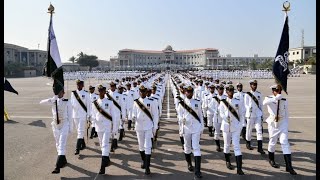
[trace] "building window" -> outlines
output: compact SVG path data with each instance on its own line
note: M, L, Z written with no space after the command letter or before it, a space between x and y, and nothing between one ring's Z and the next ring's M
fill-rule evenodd
M297 51L297 54L299 54L299 51Z
M7 51L8 56L10 53L10 51Z
M305 51L305 54L308 54L308 51Z
M295 52L293 52L293 55L295 55Z

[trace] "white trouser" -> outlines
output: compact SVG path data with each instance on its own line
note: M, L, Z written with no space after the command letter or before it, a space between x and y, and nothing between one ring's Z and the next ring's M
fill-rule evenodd
M213 114L209 114L207 115L207 119L208 123L207 121L207 126L212 127L213 126L213 122L214 116Z
M254 126L255 126L257 138L257 140L263 140L262 131L261 117L250 117L252 118L247 118L246 136L246 140L249 141L251 141L252 135L252 130Z
M54 138L55 138L56 146L57 151L58 155L65 155L66 149L67 140L69 132L69 127L68 125L64 125L60 130L56 128L52 127Z
M152 134L152 129L148 130L136 131L137 136L138 140L139 147L139 151L145 151L145 155L146 154L150 155L151 153L152 143L151 139L153 135Z
M109 152L110 150L109 146L110 146L109 144L111 133L112 132L106 131L102 132L97 132L98 134L99 141L102 153L102 156L109 156Z
M85 131L86 125L86 118L84 117L82 118L74 118L75 125L77 130L77 137L78 139L83 138L84 138Z
M268 126L269 138L268 151L271 152L275 152L275 146L279 137L279 139L283 153L284 154L291 154L290 145L288 141L288 130L286 129L280 129L273 127L269 125Z
M128 108L127 110L128 116L128 120L132 120L132 108Z
M224 153L230 153L230 149L231 141L232 139L232 143L234 151L235 156L237 156L242 155L240 147L240 135L241 129L236 130L238 131L232 132L223 132L224 146Z
M199 141L200 143L200 131L199 133L195 133L189 134L191 133L186 133L182 136L184 136L184 153L186 154L190 154L192 151L193 148L193 152L194 156L201 156L200 146Z
M215 140L219 140L220 138L221 131L220 133L221 127L221 123L219 123L216 121L217 122L213 122L213 125L215 129L214 132L214 138Z
M119 123L119 129L124 129L124 124L125 120L120 120Z
M119 128L118 129L120 128L120 121L122 120L118 119L115 121L115 126ZM113 138L116 139L120 138L119 137L119 131L116 131Z
M245 117L243 123L243 127L246 127L247 126L247 122L245 121L247 121Z

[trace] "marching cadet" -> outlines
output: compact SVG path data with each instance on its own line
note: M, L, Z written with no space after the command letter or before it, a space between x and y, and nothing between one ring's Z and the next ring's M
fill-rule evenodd
M116 108L111 100L105 97L106 89L107 88L102 85L98 85L99 97L99 98L93 101L92 110L92 114L94 122L96 125L96 130L98 134L99 141L102 153L101 168L100 166L99 174L105 174L105 167L107 167L110 165L109 150L110 152L109 143L111 133L114 134L118 131L118 127L116 122L113 117L114 113L115 113L114 109Z
M98 99L99 98L98 94L94 93L95 89L95 87L91 85L90 84L89 89L90 96L91 102L92 102ZM98 137L98 135L96 131L95 130L95 125L93 121L92 120L92 113L90 116L92 127L90 135L90 139L93 139L94 137Z
M205 82L205 87L203 92L202 90L201 100L202 104L202 108L203 106L204 100L207 95L209 95L210 91L208 86L209 86L210 83L209 82ZM204 111L203 110L204 127L208 127L207 123L208 125L208 122L207 113Z
M73 117L77 130L77 142L76 146L75 155L79 154L80 150L82 150L86 147L84 139L84 134L86 125L86 121L90 121L89 120L91 113L91 102L89 93L87 91L83 90L84 85L84 81L81 79L76 80L77 86L77 90L71 92L71 103L73 111L72 117Z
M64 91L63 89L58 95L56 95L52 98L47 99L40 101L40 105L41 104L51 105L52 109L53 120L51 124L53 133L55 139L58 156L55 169L51 172L54 174L60 173L60 168L64 168L67 163L66 157L65 157L68 134L72 132L73 128L72 111L70 101L67 100L69 99L63 99Z
M139 98L140 97L139 93L139 89L138 84L135 80L133 83L133 88L132 89L134 92L134 99L133 97L134 100Z
M132 126L132 111L134 96L135 96L134 93L135 93L134 90L131 89L131 85L128 81L126 85L127 89L126 92L123 93L127 95L127 112L128 126L128 130L131 130Z
M195 178L202 178L202 174L200 170L201 166L201 158L200 141L200 137L204 129L204 125L202 113L201 102L198 100L192 98L193 96L194 88L189 84L186 88L186 97L184 101L180 101L178 108L178 119L179 119L184 139L184 150L185 156L188 166L188 171L193 171L194 169L191 162L191 153L193 148L194 159L195 163Z
M115 121L117 127L119 128L120 126L120 121L122 121L122 117L125 117L125 113L124 115L122 109L121 105L123 104L123 99L119 97L121 96L116 90L116 85L114 82L110 82L110 88L108 91L107 90L105 95L108 99L112 100L115 106L113 115L113 121ZM112 138L113 138L110 152L114 152L117 147L118 147L118 143L117 141L119 137L119 132L117 131L114 133L116 134L112 134Z
M243 90L243 84L239 82L238 84L237 82L236 88L237 86L237 91L238 92L234 93L234 97L238 99L240 99L241 102L244 103L244 100L245 92L241 91ZM246 141L246 120L244 117L243 127L241 133L242 138ZM245 118L245 111L243 115L242 113L240 116L244 116ZM243 105L244 107L244 104Z
M156 132L159 119L157 108L153 102L154 101L146 97L147 93L147 88L142 85L141 85L139 89L140 93L140 98L134 100L134 103L132 111L132 117L135 121L135 130L137 134L138 143L139 145L139 149L142 161L143 161L140 168L145 169L145 174L148 175L150 174L150 163L151 155L152 141L151 139Z
M257 151L261 154L265 154L262 147L262 142L263 138L262 131L262 118L263 114L262 109L262 95L259 91L255 90L257 89L257 81L255 80L251 80L249 81L251 90L247 92L246 93L244 97L244 104L246 109L245 116L246 120L247 118L246 137L246 145L247 149L252 150L251 143L252 131L254 125L256 130L257 135L258 147Z
M263 105L267 105L269 116L266 120L268 124L269 140L268 148L269 162L271 166L275 168L281 167L277 163L276 165L274 158L275 146L279 140L282 148L282 152L283 152L286 165L286 171L293 175L298 174L294 170L292 166L291 155L290 145L288 141L288 126L289 122L288 107L288 100L285 98L283 98L281 93L282 89L280 85L274 85L270 87L272 90L272 95L265 97L264 102L263 100Z
M245 110L241 104L240 100L233 97L234 91L234 87L230 84L225 86L226 91L228 95L226 99L222 99L219 106L220 114L223 120L221 126L222 132L223 130L224 146L224 150L226 162L226 165L228 169L232 170L233 168L230 161L230 149L231 139L233 145L235 157L236 157L237 170L237 174L241 175L245 175L244 174L242 170L242 155L240 147L240 132L242 128L242 124L244 119L239 115L243 113L244 109Z
M161 117L162 107L161 98L159 94L156 94L157 88L157 86L156 85L152 85L151 90L151 92L150 97L155 100L153 101L155 102L157 107L158 107L158 116ZM154 141L157 141L157 138L158 132L160 128L160 122L159 120L158 125L157 133L155 133Z
M208 95L204 101L203 107L206 111L205 112L207 113L208 121L209 135L210 137L214 137L216 144L217 148L215 149L219 152L223 151L222 150L220 146L220 134L221 122L221 118L219 115L219 107L220 101L223 97L224 100L225 98L222 94L222 92L224 91L220 90L220 94L218 98L214 92L215 90L215 86L216 85L212 84L208 87L210 87L210 95ZM213 125L214 123L215 131L214 136L213 133Z
M184 101L185 97L186 99L185 92L185 84L183 83L182 82L179 86L179 90L176 91L178 91L177 94L174 99L176 107L175 110L176 108L177 113L177 117L179 117L179 113L178 108L181 101ZM182 149L184 149L184 142L183 131L183 127L181 123L178 118L179 129L179 133L180 141L182 145Z
M127 103L128 98L126 94L123 93L124 87L122 84L119 84L118 87L118 93L120 94L120 98L122 99L121 109L122 113L122 118L120 119L119 134L119 141L123 141L122 140L125 135L124 126L124 124L127 119L127 109L128 101Z
M212 102L215 95L214 91L215 89L215 88L214 84L209 85L209 86L210 90L208 95L207 93L203 98L202 104L203 114L204 117L207 117L208 122L207 125L210 137L213 137L213 116L215 111L215 107L212 107L213 104L211 104L216 102Z

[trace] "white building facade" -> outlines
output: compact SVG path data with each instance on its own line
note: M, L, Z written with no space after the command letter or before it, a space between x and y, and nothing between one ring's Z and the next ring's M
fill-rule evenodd
M309 57L315 55L316 53L316 46L303 46L305 47L301 47L293 48L289 49L289 61L295 63L302 62Z
M258 64L270 59L273 59L273 57L258 57L258 55L254 55L253 57L231 57L231 54L224 57L220 56L218 49L211 48L188 50L179 50L175 51L169 44L165 49L161 51L149 50L145 50L123 49L118 52L118 56L110 58L110 64L111 70L191 70L214 69L247 69L250 62L254 61Z

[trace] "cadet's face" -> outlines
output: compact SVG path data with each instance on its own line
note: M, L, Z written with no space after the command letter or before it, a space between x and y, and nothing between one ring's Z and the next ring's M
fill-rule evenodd
M104 89L102 89L97 92L99 92L99 96L102 98L105 96L106 92L106 90Z
M82 83L77 83L77 88L78 90L82 90L84 86L84 84Z
M151 94L151 90L148 90L147 92L147 96L150 96Z
M191 99L193 95L193 90L187 90L186 93L185 93L188 99Z
M110 86L111 91L115 91L116 87L117 86L112 85L114 86Z
M135 83L134 82L133 87L136 87L137 85L137 83Z
M226 92L229 98L232 98L234 93L234 90L230 90L226 91Z
M255 91L257 88L257 83L251 83L250 86L253 91Z
M119 88L118 91L121 95L123 92L123 88Z
M221 95L222 93L223 95L224 89L218 89L218 93Z
M127 90L130 90L131 88L131 86L127 86Z
M153 95L154 94L156 93L156 89L152 89L151 91Z
M96 88L91 88L93 89L89 89L89 91L90 93L94 93L95 89Z
M215 88L213 86L211 89L210 87L210 92L213 93L214 93Z
M140 96L143 98L145 98L147 94L147 91L139 91Z
M242 90L242 86L237 86L237 89L240 93Z

